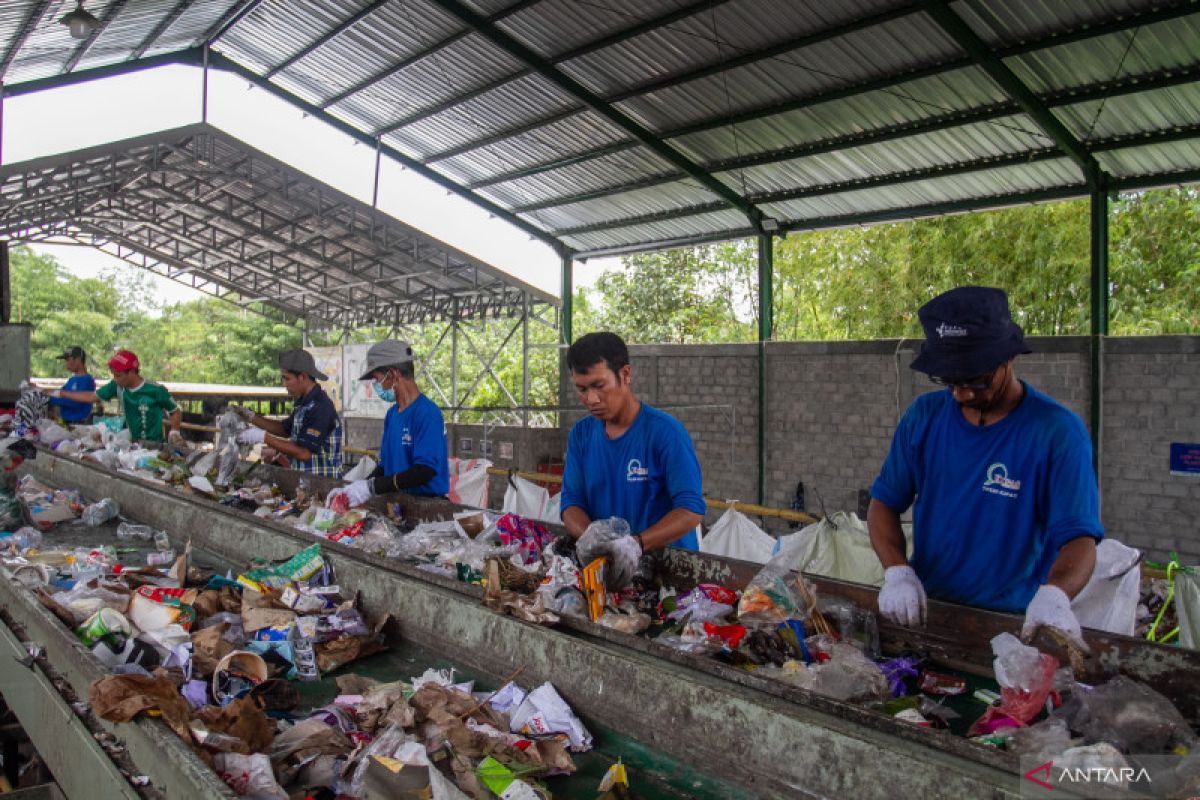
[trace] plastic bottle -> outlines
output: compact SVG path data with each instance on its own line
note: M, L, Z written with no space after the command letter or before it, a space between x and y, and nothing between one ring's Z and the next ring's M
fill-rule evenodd
M121 540L131 540L150 541L155 535L154 529L149 526L123 522L119 524L117 531L117 538Z
M160 551L167 551L172 549L172 547L170 539L166 532L160 530L155 533L153 537L156 549Z
M111 498L104 498L85 507L81 516L82 521L87 525L94 527L101 525L119 515L120 511L119 506L116 501Z

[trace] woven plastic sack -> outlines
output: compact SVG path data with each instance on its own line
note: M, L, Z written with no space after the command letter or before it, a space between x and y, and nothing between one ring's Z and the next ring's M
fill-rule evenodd
M700 546L701 552L763 564L770 560L776 548L777 541L756 525L745 515L730 507L709 530L702 540Z
M1072 608L1081 626L1129 636L1134 635L1140 591L1140 552L1115 540L1106 538L1097 547L1095 568L1089 581L1072 602Z
M488 470L493 464L486 459L460 459L452 457L449 460L449 499L453 502L476 508L486 508L488 497Z
M794 534L780 539L779 553L770 561L786 563L789 569L874 586L883 585L883 568L870 543L867 526L855 513L835 512Z

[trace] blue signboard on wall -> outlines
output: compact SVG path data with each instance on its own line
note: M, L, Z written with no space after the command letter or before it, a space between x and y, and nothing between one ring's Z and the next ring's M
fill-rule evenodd
M1171 443L1170 450L1170 474L1176 476L1200 477L1200 443Z

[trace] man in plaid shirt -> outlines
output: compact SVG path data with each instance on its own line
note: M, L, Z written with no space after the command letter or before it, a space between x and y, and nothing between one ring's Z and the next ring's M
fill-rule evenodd
M283 352L279 358L283 387L296 402L292 414L282 420L269 419L246 408L231 407L252 426L237 436L240 444L264 443L288 458L291 468L320 476L340 478L342 474L342 453L343 431L341 422L331 399L316 381L329 379L317 369L312 355L301 348Z

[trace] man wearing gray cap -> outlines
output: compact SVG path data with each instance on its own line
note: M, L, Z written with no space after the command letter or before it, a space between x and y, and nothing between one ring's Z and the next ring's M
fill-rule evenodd
M340 478L342 473L342 424L332 401L317 381L329 378L316 368L313 356L302 348L283 352L279 357L282 385L295 402L292 414L282 420L268 418L243 407L231 406L251 427L238 435L238 443L251 445L262 442L288 457L292 469L322 476Z
M385 417L384 432L379 451L379 465L371 476L331 492L327 501L344 492L352 507L361 505L373 496L402 491L422 496L445 496L449 490L448 448L443 415L439 409L416 385L412 349L407 343L394 340L384 340L369 348L364 372L359 380L373 380L373 391L379 399L392 404Z

